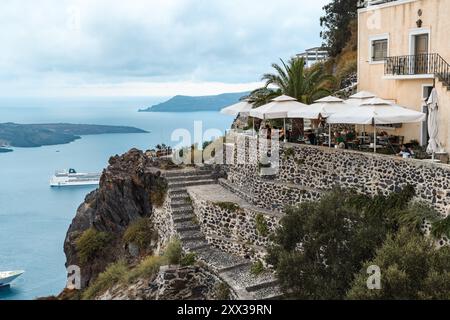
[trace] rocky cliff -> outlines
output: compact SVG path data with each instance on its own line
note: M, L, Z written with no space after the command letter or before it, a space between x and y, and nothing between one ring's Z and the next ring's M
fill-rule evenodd
M115 156L110 159L108 168L104 170L100 183L100 187L87 196L84 203L80 206L67 233L64 248L67 260L66 266L76 265L81 268L81 280L83 288L87 287L110 263L123 259L130 260L132 257L127 247L123 242L122 237L124 232L131 223L143 217L149 217L152 212L153 202L164 196L164 191L166 183L157 170L152 167L150 159L141 151L134 149L121 156ZM91 252L88 256L82 256L80 247L79 238L88 230L92 230L92 235L101 234L102 237L93 237L85 239L95 252Z

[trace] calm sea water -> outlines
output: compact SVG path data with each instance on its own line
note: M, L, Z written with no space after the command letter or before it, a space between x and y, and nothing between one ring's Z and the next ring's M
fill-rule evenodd
M133 147L148 149L162 142L172 145L178 144L170 140L172 131L181 127L193 133L194 121L203 121L203 130L214 128L222 130L228 129L233 119L215 112L185 113L138 113L136 109L165 100L161 99L97 99L89 101L54 100L40 101L0 101L0 122L33 123L48 123L57 122L135 126L152 132L148 134L124 134L85 136L80 140L70 144L27 149L17 148L11 153L0 154L0 271L23 269L27 272L9 288L0 290L0 299L33 299L37 297L57 294L64 288L66 272L64 266L63 242L69 225L85 196L92 188L50 189L48 181L55 170L74 167L80 171L100 171L105 167L110 156L123 153Z

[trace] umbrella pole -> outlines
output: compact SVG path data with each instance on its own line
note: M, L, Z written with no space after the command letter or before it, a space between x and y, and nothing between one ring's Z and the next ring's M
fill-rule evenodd
M329 125L329 148L331 148L331 124L327 124Z
M286 118L284 118L284 142L286 142L287 141L286 136Z
M374 122L374 153L378 152L377 151L377 136L376 125Z

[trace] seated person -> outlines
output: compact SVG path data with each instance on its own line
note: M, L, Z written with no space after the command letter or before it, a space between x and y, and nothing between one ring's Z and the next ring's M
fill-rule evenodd
M411 158L413 155L413 153L411 149L406 147L407 146L403 145L402 144L400 152L396 155L405 159Z
M283 128L279 130L279 138L280 140L284 140L286 136L285 133L284 128Z
M316 145L317 143L317 138L315 134L312 130L310 130L307 132L307 136L309 141L311 145Z
M345 147L345 140L344 135L343 137L340 133L336 132L335 134L335 138L336 144L340 146L342 144L344 144Z

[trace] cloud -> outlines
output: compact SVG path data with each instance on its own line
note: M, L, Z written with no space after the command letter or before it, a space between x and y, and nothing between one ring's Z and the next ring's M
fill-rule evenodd
M173 90L191 84L195 87L207 86L216 87L218 83L229 84L255 84L263 73L270 69L270 63L280 58L287 58L308 47L320 44L319 31L319 18L322 13L321 8L329 0L280 0L276 1L262 0L133 0L123 1L97 0L3 0L0 15L0 42L2 46L0 53L0 85L7 89L2 94L23 94L40 91L49 94L76 92L82 94L83 87L92 93L94 88L130 88L131 84L157 88L160 84L169 83Z

